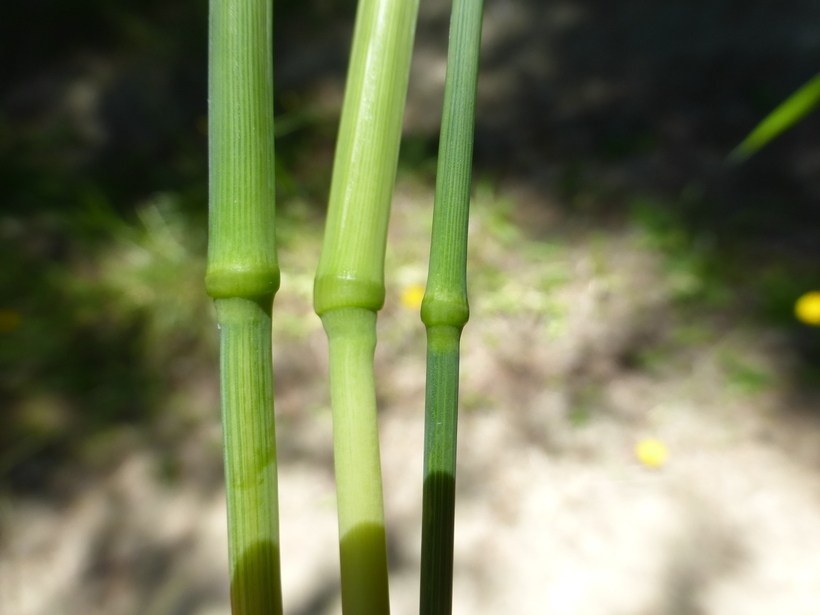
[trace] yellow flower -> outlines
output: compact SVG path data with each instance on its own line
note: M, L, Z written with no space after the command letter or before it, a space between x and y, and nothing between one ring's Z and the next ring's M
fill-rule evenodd
M660 468L667 462L669 454L668 449L664 443L656 439L649 438L640 441L635 448L635 453L638 460L645 466L652 468Z
M8 332L14 330L20 325L22 318L20 314L12 310L0 310L0 332Z
M820 326L820 292L816 291L811 291L801 296L797 301L795 305L795 314L798 320L806 324L814 326Z
M400 298L402 305L409 309L420 309L425 293L425 287L420 284L414 284L406 287L403 290Z

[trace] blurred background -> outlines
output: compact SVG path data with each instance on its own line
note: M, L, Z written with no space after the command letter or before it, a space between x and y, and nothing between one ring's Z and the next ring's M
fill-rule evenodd
M820 5L809 0L486 0L477 124L469 273L472 315L463 340L454 612L598 615L816 614L820 597L820 331L794 317L795 301L820 285L820 122L811 116L741 166L727 165L726 156L770 110L820 70ZM205 0L31 0L5 2L0 9L0 518L0 613L12 615L229 615L215 319L203 286L207 217L207 4ZM275 0L275 71L279 236L282 281L273 316L285 610L292 615L340 614L326 342L311 302L355 5L353 0ZM425 339L418 315L419 287L425 281L450 5L445 0L422 0L387 255L388 300L379 320L377 363L393 613L417 612Z

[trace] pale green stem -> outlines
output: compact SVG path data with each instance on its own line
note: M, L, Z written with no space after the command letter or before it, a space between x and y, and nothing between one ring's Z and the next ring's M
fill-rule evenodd
M376 314L384 302L384 257L388 219L396 169L418 0L360 0L357 15L333 173L324 243L314 286L314 308L322 318L329 339L341 563L343 612L347 615L386 615L389 610L384 519L373 366Z
M322 318L329 340L331 399L333 410L334 455L339 519L343 613L359 615L379 615L389 612L385 533L373 361L376 342L375 327L376 313L362 308L352 307L330 310Z
M314 306L319 316L336 307L360 307L374 311L381 309L384 301L384 258L391 199L397 164L403 113L418 3L417 0L360 0L358 10L334 164L324 241L316 276Z

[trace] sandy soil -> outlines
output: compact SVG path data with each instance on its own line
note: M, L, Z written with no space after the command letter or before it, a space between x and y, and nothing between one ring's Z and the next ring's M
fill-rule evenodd
M674 305L661 257L643 248L638 234L627 226L604 233L579 232L560 240L549 236L549 225L531 219L525 236L511 223L527 213L525 194L510 189L507 200L486 192L478 197L472 224L472 318L464 334L455 552L455 614L530 613L585 615L815 614L820 606L820 477L816 469L820 425L789 391L788 354L776 333L750 329L722 330L719 319L694 318ZM224 494L220 486L218 418L214 382L205 380L190 393L199 417L176 452L182 468L180 480L163 480L158 453L132 446L106 477L61 500L16 500L3 502L0 565L0 612L18 615L65 614L228 615ZM287 273L277 300L276 359L283 583L286 612L296 615L340 613L330 413L327 402L324 334L310 310L310 273L318 246L314 240L282 258ZM381 316L377 366L393 613L407 615L418 610L424 334L416 312L398 302L401 289L424 279L423 235L429 224L430 190L406 181L396 198L388 258L388 302ZM671 456L662 468L648 468L637 461L633 447L648 436L666 443ZM726 365L727 352L767 373L766 384L750 392ZM698 329L698 344L674 344L660 357L645 358L675 334Z
M488 3L476 154L486 170L509 163L517 170L517 184L478 188L471 226L471 320L464 332L456 522L454 614L588 615L814 615L820 611L820 410L817 400L796 391L792 383L794 356L782 335L708 309L684 309L674 299L687 280L668 271L663 256L647 248L637 228L586 220L583 189L574 198L575 221L549 199L574 156L590 161L581 174L636 191L644 184L676 192L694 176L718 169L726 152L760 117L747 99L754 83L772 82L785 93L814 71L813 3L791 3L770 29L763 1L737 12L734 3L630 2L618 12L611 3L498 0ZM188 376L168 403L167 420L185 423L185 438L163 451L124 427L111 436L120 452L102 473L77 477L68 493L0 499L0 615L229 615L226 543L216 372ZM276 411L280 460L281 546L285 611L290 615L340 614L330 409L328 405L325 337L309 302L319 243L317 233L281 252L283 282L275 306ZM422 476L424 333L417 312L398 301L403 289L425 281L432 191L404 177L396 197L388 251L388 302L380 316L377 366L393 615L417 613ZM423 11L406 124L415 134L434 135L444 73L441 40L423 36L446 21L445 2L429 2ZM308 87L291 74L314 80L297 49L278 74L285 84L320 101L322 88L334 109L341 93L341 71ZM644 438L658 438L670 449L665 466L650 468L637 461L634 448ZM816 156L804 167L781 162L807 182L817 177ZM618 164L598 164L606 145L629 150ZM757 191L753 169L741 180Z

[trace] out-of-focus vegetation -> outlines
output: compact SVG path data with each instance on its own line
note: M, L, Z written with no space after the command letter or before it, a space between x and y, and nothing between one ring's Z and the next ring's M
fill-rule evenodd
M770 141L797 123L815 108L820 100L820 75L816 75L769 114L755 128L733 151L730 155L730 160L741 162L749 157L763 147Z
M472 320L464 332L459 469L456 599L468 612L497 614L515 603L522 612L649 613L733 611L812 612L817 595L820 341L810 292L820 290L820 117L813 113L740 166L726 165L726 156L761 119L818 71L820 4L812 0L630 0L486 0L478 104L468 278ZM0 3L0 490L0 611L24 615L130 613L212 615L229 609L219 417L215 319L204 289L206 226L206 0L29 0ZM355 5L355 0L274 0L278 239L282 281L272 320L282 507L283 590L287 613L329 613L338 608L330 417L323 336L311 302ZM378 320L377 374L388 538L395 613L413 612L418 574L424 347L418 304L426 275L449 8L445 0L422 1L386 261L387 300Z
M0 257L0 427L0 472L3 486L35 493L63 482L80 467L103 467L133 440L161 449L183 432L191 419L169 411L180 383L214 375L216 334L212 308L203 291L207 207L206 96L207 1L177 0L173 2L85 1L70 4L47 0L4 7L0 25L0 46L5 60L0 70ZM308 199L315 205L328 184L329 158L322 151L332 151L333 112L309 115L297 94L288 90L276 104L280 114L279 185L286 197L303 196L294 207L294 233L284 223L284 242L315 222L299 204ZM277 2L277 19L293 29L315 20L315 27L350 19L355 3L293 2ZM307 123L313 128L308 134L287 135ZM60 476L59 467L72 468Z
M809 26L818 13L814 2L747 3L740 9L730 2L611 3L595 0L560 3L487 1L476 141L477 213L497 240L493 259L471 264L476 305L547 313L556 332L570 310L551 294L575 274L561 266L564 243L582 230L602 233L626 225L639 229L647 249L663 253L681 309L720 315L727 328L739 322L781 326L804 359L797 372L812 374L820 358L817 331L794 320L794 301L820 283L817 197L820 193L818 122L813 117L736 170L722 165L727 153L767 112L814 73L818 37ZM216 335L211 308L202 289L206 212L206 1L35 0L3 6L0 31L0 302L0 462L4 487L37 492L61 477L59 467L97 467L135 439L162 449L197 418L167 409L198 406L175 398L181 383L213 380ZM326 196L355 1L277 0L275 25L277 160L282 255L314 252ZM432 1L423 7L399 175L430 184L434 167L440 87L434 70L446 44L447 9ZM502 276L504 251L527 248L532 270ZM296 256L282 274L308 296L311 273ZM315 326L283 309L273 328L295 336ZM409 283L423 283L424 262L404 264ZM747 389L763 379L740 374ZM523 185L526 194L517 201L507 196ZM655 361L649 348L641 360ZM710 343L694 336L685 343Z

